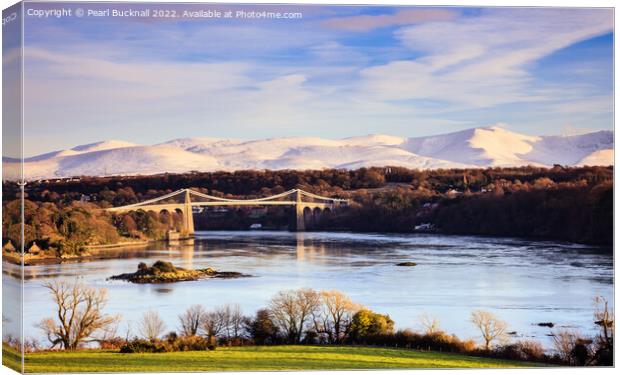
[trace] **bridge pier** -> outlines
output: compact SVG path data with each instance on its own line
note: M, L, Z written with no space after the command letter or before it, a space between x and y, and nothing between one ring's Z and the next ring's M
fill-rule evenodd
M304 208L302 200L302 195L300 191L298 191L300 190L296 191L296 202L295 206L296 216L296 226L295 230L298 232L302 232L306 230L304 214Z
M296 205L296 226L295 230L298 232L304 232L306 229L304 213L304 207L300 205Z
M185 190L185 202L183 211L184 215L184 228L186 231L188 236L193 236L195 231L194 229L193 210L192 210L190 194L189 190Z

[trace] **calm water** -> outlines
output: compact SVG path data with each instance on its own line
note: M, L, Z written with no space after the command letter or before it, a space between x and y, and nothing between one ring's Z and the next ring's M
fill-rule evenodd
M306 287L317 289L337 289L347 293L356 301L376 311L389 314L400 328L419 328L418 317L423 313L438 317L444 330L464 338L478 338L475 329L468 319L472 310L483 309L493 312L509 323L509 331L517 331L517 337L538 339L548 346L550 329L537 326L537 322L554 322L557 326L573 328L585 333L594 332L592 298L600 294L613 302L613 256L601 253L601 249L565 243L528 241L519 239L454 236L329 233L250 232L199 232L192 246L157 244L146 250L128 250L119 253L118 259L69 264L32 266L26 268L24 323L26 335L43 339L35 324L45 317L52 316L53 304L42 284L50 279L79 277L92 286L108 288L109 294L108 313L122 313L123 323L119 333L124 334L127 321L136 324L143 312L153 308L161 314L170 330L177 328L177 315L190 305L199 303L208 308L228 303L238 303L247 315L266 305L270 297L279 290ZM213 267L225 271L237 271L253 275L253 278L204 280L171 284L137 285L121 281L108 281L108 277L119 273L133 272L140 261L151 263L156 259L166 259L179 266L191 268ZM5 286L19 285L8 273L10 267L2 274ZM396 267L395 262L416 261L417 267Z

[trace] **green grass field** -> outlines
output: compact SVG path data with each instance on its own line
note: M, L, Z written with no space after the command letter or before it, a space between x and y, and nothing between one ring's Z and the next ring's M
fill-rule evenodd
M21 371L21 360L19 352L12 349L4 344L2 346L2 363L3 365L12 369L16 371Z
M116 351L90 350L74 352L41 352L27 355L25 362L26 372L127 372L150 371L223 371L246 370L315 370L370 369L445 368L533 367L537 364L483 358L434 352L423 352L408 350L356 347L318 346L276 346L272 347L245 347L219 348L215 351L142 354L121 354ZM3 351L3 361L6 361L8 352Z

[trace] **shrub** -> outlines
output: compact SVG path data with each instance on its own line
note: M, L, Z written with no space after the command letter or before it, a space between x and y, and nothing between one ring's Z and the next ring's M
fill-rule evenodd
M245 323L245 328L256 345L272 345L281 343L282 339L278 328L273 321L270 310L262 309L256 312L256 317L247 319Z
M176 332L172 331L165 336L166 341L169 343L173 343L178 340L179 337L178 336Z
M218 345L221 346L240 346L255 345L254 341L250 338L246 337L221 337L216 340ZM265 345L267 344L263 344L261 345Z
M581 334L575 331L564 330L554 333L553 338L556 351L558 355L564 363L571 365L577 365L582 366L592 364L593 358L596 354L596 349L593 344L593 340L581 336Z
M383 341L386 337L379 338L382 336L389 335L393 336L394 322L388 315L384 315L365 309L361 309L352 318L350 337L355 343L356 341L370 343L379 339Z
M176 338L172 341L168 341L167 351L195 351L214 350L208 348L211 346L206 338L199 336L181 336Z
M480 356L522 361L545 362L562 362L558 359L553 359L545 354L545 352L541 344L538 341L523 340L513 343L495 347L492 351L484 350L475 350L470 353Z
M309 330L305 332L304 340L303 338L302 343L302 344L307 345L314 345L319 344L319 336L317 332L313 330Z
M574 360L575 364L579 366L583 366L588 365L592 356L593 358L593 350L591 346L592 340L580 338L576 341L572 350L571 355Z
M455 335L450 335L442 331L438 331L428 334L420 335L414 343L415 347L416 347L438 351L443 351L459 353L464 353L469 352L474 349L476 345L472 340L462 341Z
M120 348L120 353L155 353L168 352L191 351L215 350L215 346L209 343L209 342L206 338L199 336L178 336L176 333L172 332L167 335L165 340L161 340L157 339L152 341L141 339L135 339L128 342Z
M406 348L421 350L428 350L459 353L468 353L474 350L476 346L474 340L461 341L457 336L448 334L444 332L439 331L428 334L422 334L407 330L400 330L395 333L390 332L381 334L369 335L365 336L359 341L350 340L350 342L355 343L361 342L368 345L387 346Z
M119 349L125 344L125 340L123 338L119 337L111 337L113 338L109 338L102 340L99 341L99 345L101 349Z
M141 339L135 339L128 342L120 348L120 353L156 353L165 352L166 348L158 340L152 341Z
M153 264L152 268L159 271L163 273L167 273L174 272L176 271L176 267L170 262L169 262L158 260Z
M546 357L545 351L541 343L536 341L527 340L523 340L518 342L521 352L525 354L526 360L533 361L541 361L545 360L547 356Z

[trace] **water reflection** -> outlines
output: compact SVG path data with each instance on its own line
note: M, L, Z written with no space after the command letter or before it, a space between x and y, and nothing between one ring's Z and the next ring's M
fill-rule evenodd
M266 305L270 297L279 290L302 287L343 290L355 300L377 311L390 314L399 327L417 327L416 318L423 313L438 317L443 328L464 338L475 337L476 333L468 318L473 309L489 309L510 323L509 331L517 331L516 337L534 337L548 343L550 330L536 323L549 321L575 327L584 332L593 332L596 328L592 321L592 296L603 295L613 303L613 258L605 249L564 243L526 241L522 239L424 235L397 235L330 233L248 232L204 232L198 234L193 243L181 242L167 246L152 244L145 248L118 249L108 253L113 258L84 262L31 266L26 268L25 330L27 335L41 338L35 324L52 312L51 300L41 284L52 278L79 278L91 285L109 290L108 312L122 314L124 321L139 321L141 314L148 309L155 309L162 315L169 329L176 329L178 315L191 304L200 303L209 308L226 303L239 303L246 314ZM153 263L157 259L168 260L181 267L194 268L213 267L220 270L242 272L256 277L246 279L216 279L172 284L140 285L108 280L111 275L134 271L139 262ZM11 278L16 268L4 267L3 279ZM395 267L401 261L415 261L416 267Z
M158 288L153 288L153 291L156 293L172 293L174 289L173 288L169 288L162 287Z

